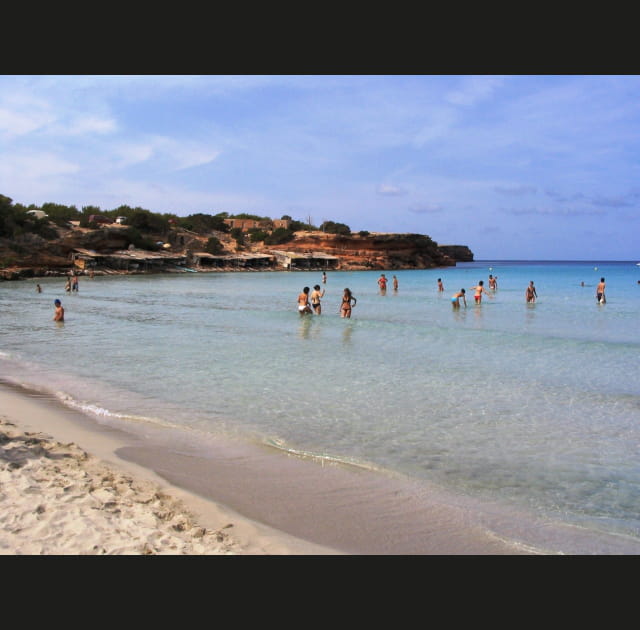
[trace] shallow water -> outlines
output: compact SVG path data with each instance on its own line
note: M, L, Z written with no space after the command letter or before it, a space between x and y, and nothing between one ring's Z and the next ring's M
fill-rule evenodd
M53 393L65 403L104 422L173 425L192 433L232 436L326 459L350 462L375 471L389 471L434 484L452 496L524 510L562 524L577 525L602 537L602 552L610 535L627 541L630 554L640 549L640 381L638 374L640 358L640 268L633 262L526 262L480 261L446 269L384 272L398 277L400 290L379 294L376 272L328 272L322 316L299 317L295 301L301 287L320 283L320 272L256 272L81 278L79 294L64 294L64 279L38 279L44 292L35 293L36 280L0 283L0 379ZM471 287L491 274L498 277L498 291L475 306ZM358 301L350 321L339 317L338 308L343 287L350 287ZM448 297L462 287L467 289L469 307L454 311ZM67 311L64 326L51 322L54 298L61 298ZM600 275L607 278L607 305L597 305L594 293ZM525 304L524 289L534 279L539 296L536 304ZM444 279L445 293L437 293L438 277Z

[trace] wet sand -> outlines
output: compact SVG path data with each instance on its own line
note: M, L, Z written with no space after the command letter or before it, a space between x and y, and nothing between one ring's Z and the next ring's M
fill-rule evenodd
M5 444L0 491L0 503L4 516L0 521L0 549L1 553L76 554L94 553L257 554L263 555L388 554L486 555L536 553L533 549L520 546L493 533L490 513L484 521L475 510L433 494L424 484L413 483L404 478L343 465L321 463L256 444L214 439L194 441L174 432L144 426L133 433L101 425L90 418L63 406L55 399L0 385L0 417ZM24 457L29 465L12 466L6 447L24 446L29 437L35 450ZM128 543L110 538L114 531L125 527L116 519L128 514L133 520L126 525L133 539ZM54 522L67 542L60 548L50 530ZM44 493L53 486L70 490L53 493L45 502ZM88 502L82 513L68 509ZM61 468L60 461L74 464Z

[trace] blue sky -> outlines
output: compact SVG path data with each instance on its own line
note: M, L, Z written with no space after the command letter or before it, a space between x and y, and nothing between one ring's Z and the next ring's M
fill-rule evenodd
M543 259L640 260L640 75L591 76L369 75L247 75L37 76L1 75L0 80L0 193L24 205L52 202L77 206L94 205L108 211L124 204L184 216L195 213L245 212L278 218L284 214L319 225L326 219L347 224L353 231L425 233L441 244L468 244L477 259Z

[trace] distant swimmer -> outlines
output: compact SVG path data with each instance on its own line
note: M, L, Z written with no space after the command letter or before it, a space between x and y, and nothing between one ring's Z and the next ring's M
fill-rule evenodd
M302 292L298 295L298 310L301 316L308 313L313 313L309 304L309 287L304 287Z
M317 315L321 315L321 303L320 298L324 297L325 291L324 289L320 290L320 285L314 285L314 289L311 293L310 300L311 298L311 304L314 311Z
M441 278L438 278L437 281L438 291L440 292L444 292L444 286L442 281Z
M57 321L62 322L64 321L64 309L59 299L56 299L54 302L55 307L53 321Z
M494 277L492 274L489 274L489 285L490 289L495 290L493 291L497 290L497 276Z
M355 307L357 300L352 294L350 288L345 288L343 293L341 305L340 310L342 318L351 318L352 307Z
M481 279L476 286L471 288L475 290L474 299L476 304L481 304L482 293L484 293L492 299L493 297L488 293L484 287L484 283Z
M36 287L36 291L37 293L41 293L42 291L40 284L37 284Z
M387 285L387 280L385 275L384 273L379 277L378 282L379 287L381 293L384 294L386 293Z
M605 288L606 287L605 282L605 278L601 277L600 281L596 288L596 296L598 304L602 304L606 303Z
M396 291L398 290L398 280L396 276L394 274L393 277L393 290Z
M530 281L530 282L528 286L525 291L525 295L527 303L532 303L536 301L537 296L537 292L533 281Z
M322 275L322 280L323 284L326 283L327 277L327 276L326 272L323 272Z
M451 300L453 308L460 308L460 298L462 298L464 303L465 307L467 306L466 299L465 290L463 287L459 292L455 293L451 298Z

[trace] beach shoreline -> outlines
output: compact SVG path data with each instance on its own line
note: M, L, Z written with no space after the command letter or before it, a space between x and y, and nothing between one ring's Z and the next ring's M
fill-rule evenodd
M0 545L0 555L317 555L338 553L295 538L246 519L216 503L168 482L153 471L117 454L119 449L130 447L131 439L125 433L92 423L84 426L52 400L39 399L8 385L0 385ZM163 453L152 450L154 459L162 459Z
M200 452L191 443L180 443L173 434L143 436L100 424L52 398L0 382L0 432L4 450L0 457L0 503L4 516L0 520L0 554L58 555L101 554L226 555L503 555L540 553L494 535L458 506L447 505L400 480L355 467L320 464L267 447L226 442ZM19 448L24 452L18 467L7 453Z

